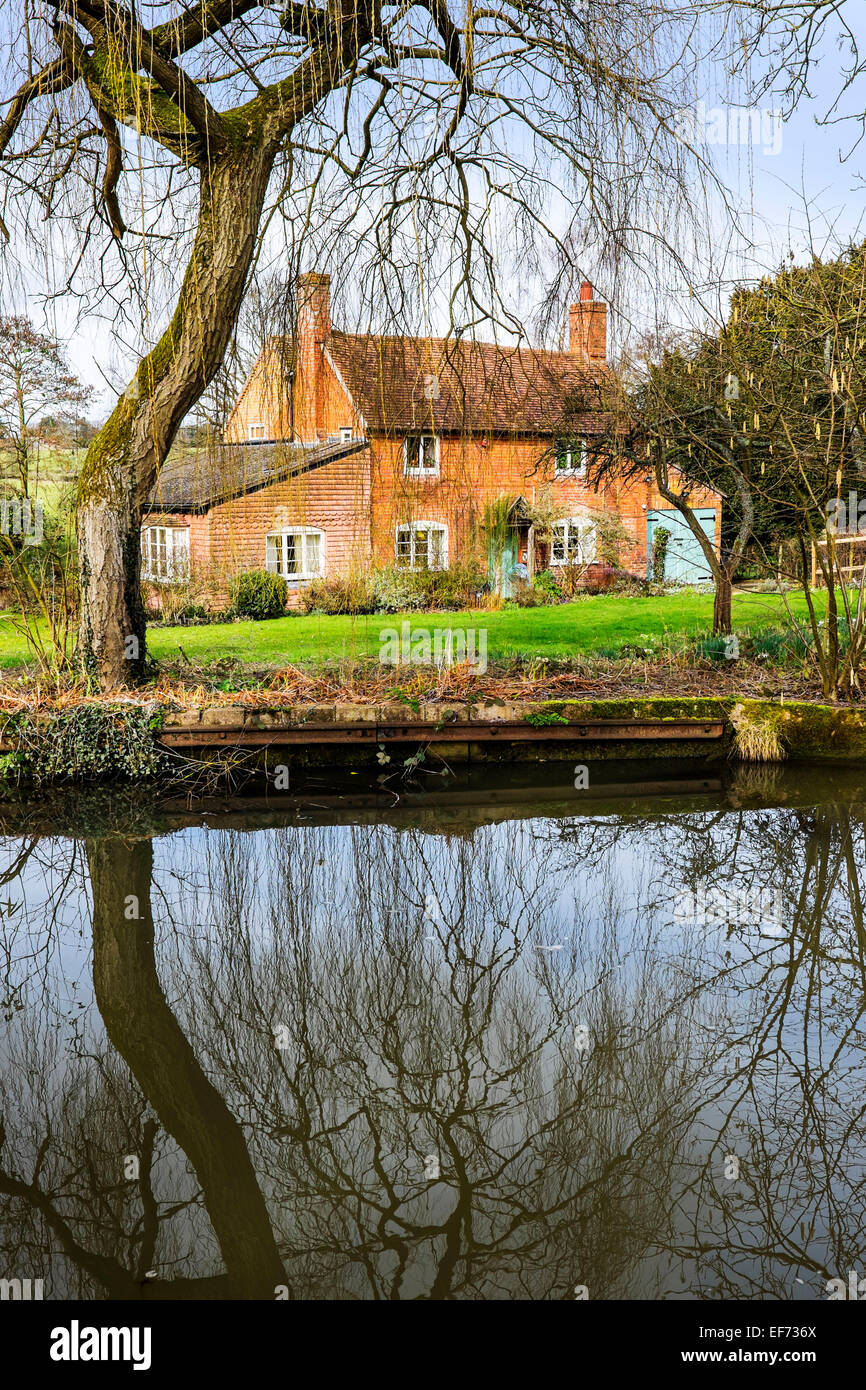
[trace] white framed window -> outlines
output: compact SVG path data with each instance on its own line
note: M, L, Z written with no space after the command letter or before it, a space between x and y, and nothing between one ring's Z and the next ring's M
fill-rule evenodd
M561 441L556 444L555 451L555 476L585 477L587 469L587 446L585 437L571 442Z
M270 533L266 537L266 570L282 575L289 583L311 580L324 576L324 533L318 528L296 527Z
M431 434L408 435L403 443L404 471L405 476L429 476L438 475L440 468L440 443L439 438Z
M558 522L552 527L551 552L551 565L590 564L594 562L596 554L596 526L591 517L585 515L566 519Z
M353 438L353 430L352 426L342 426L340 429L340 437L342 442L351 442Z
M248 423L248 438L251 440L263 440L265 437L265 426L263 422Z
M142 579L160 582L183 582L189 578L190 555L189 539L190 535L188 527L152 526L141 529Z
M414 569L442 570L448 567L448 554L447 527L441 523L421 521L398 525L395 534L395 551L396 561L399 566Z

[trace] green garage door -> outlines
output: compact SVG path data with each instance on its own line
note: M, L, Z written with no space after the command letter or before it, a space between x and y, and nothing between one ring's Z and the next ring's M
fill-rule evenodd
M653 535L660 526L666 528L670 533L666 555L665 580L687 584L709 583L712 579L708 564L699 542L680 513L676 509L650 510L647 516L647 574L651 578ZM700 509L695 514L704 532L712 542L715 536L715 509Z

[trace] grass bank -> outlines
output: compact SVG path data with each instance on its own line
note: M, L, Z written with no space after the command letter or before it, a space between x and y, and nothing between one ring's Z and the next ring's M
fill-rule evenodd
M623 645L654 646L670 639L710 633L712 622L713 595L687 591L659 597L600 595L556 607L360 616L299 615L258 622L236 622L190 627L151 628L148 634L148 648L155 660L177 660L181 653L198 665L229 659L260 665L336 663L378 655L382 630L409 620L413 629L470 628L486 631L488 661L500 661L516 655L567 658L596 653L615 654ZM786 622L785 604L778 595L744 593L733 596L734 628L745 636L781 628ZM8 615L0 615L0 669L21 665L29 660L26 643ZM798 618L806 613L803 596L794 594L787 597Z

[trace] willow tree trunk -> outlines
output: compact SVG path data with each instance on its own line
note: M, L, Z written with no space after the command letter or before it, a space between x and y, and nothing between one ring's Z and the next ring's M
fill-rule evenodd
M104 689L135 682L143 677L146 654L145 612L140 590L140 529L156 480L183 418L201 396L221 364L237 318L255 250L259 224L278 143L257 147L251 141L202 172L198 223L192 253L172 320L156 347L140 363L133 380L89 448L79 484L77 522L81 608L78 655L85 673Z

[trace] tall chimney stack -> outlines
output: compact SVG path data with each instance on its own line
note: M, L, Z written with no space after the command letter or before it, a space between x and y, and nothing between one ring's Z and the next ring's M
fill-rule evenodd
M315 443L323 432L323 403L324 386L323 353L331 331L330 308L330 277L327 273L309 272L298 277L296 284L297 330L296 372L294 387L294 415L295 437L303 443Z
M581 283L579 303L569 306L569 351L590 363L607 361L607 305L594 297L593 287L587 280Z

